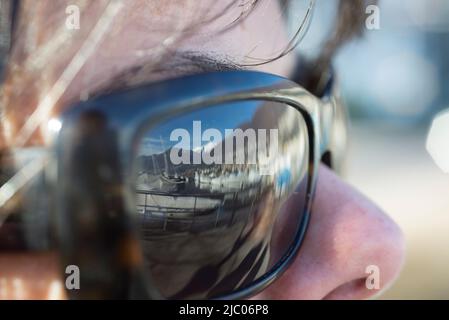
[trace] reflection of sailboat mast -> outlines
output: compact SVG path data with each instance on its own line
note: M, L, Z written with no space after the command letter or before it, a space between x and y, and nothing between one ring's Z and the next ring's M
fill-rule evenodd
M176 169L173 165L172 168L174 173L173 177L172 175L170 175L169 169L169 165L167 157L167 153L165 149L165 146L161 135L160 137L160 141L163 152L164 160L165 172L163 172L163 176L170 179L174 178L177 179L178 177L178 175L176 171Z
M157 163L154 158L154 154L152 154L151 157L152 160L154 173L160 173L160 171Z
M162 148L164 156L165 173L168 177L169 176L168 163L167 156L165 148L163 141L162 136L160 136L160 141Z

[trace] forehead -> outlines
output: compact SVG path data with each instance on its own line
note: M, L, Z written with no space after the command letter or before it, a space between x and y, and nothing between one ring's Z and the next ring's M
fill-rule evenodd
M87 70L96 70L99 75L105 68L109 72L131 65L137 65L151 60L158 65L166 54L176 50L196 50L213 51L231 56L238 60L254 50L261 55L256 58L268 57L274 48L280 48L286 41L273 26L279 25L280 17L278 11L277 1L264 1L255 8L256 1L222 0L173 0L169 1L155 0L136 0L120 1L100 0L94 1L42 0L38 1L22 0L20 8L20 17L14 40L14 45L10 63L16 71L22 71L24 75L31 75L36 71L42 79L52 78L63 70L74 55L87 41L100 22L107 26L95 45L90 44L92 54L86 62ZM68 27L73 16L78 14L79 10L79 28L73 29ZM270 13L270 19L262 24L256 13L262 11L265 19ZM266 37L271 33L272 39ZM112 7L118 10L107 10ZM247 17L250 11L254 13ZM102 81L96 78L96 83ZM264 37L257 38L258 34Z
M98 0L94 1L42 0L38 1L21 0L18 21L2 94L4 119L11 119L5 131L13 133L21 126L19 113L31 114L41 102L45 100L62 78L61 95L55 97L56 110L99 90L125 70L145 65L145 73L152 73L153 67L166 64L172 55L180 51L201 51L210 55L231 57L235 62L241 62L250 54L259 59L271 56L288 42L287 36L281 31L284 27L277 1L263 1L253 8L254 1L216 0L134 0L120 1ZM67 24L79 8L79 29L68 28Z
M126 43L129 43L143 34L147 37L141 43L150 43L153 38L160 40L165 36L181 33L204 32L204 28L210 31L219 26L223 27L235 20L250 7L241 6L240 1L232 0L215 1L211 0L173 0L169 1L157 0L129 0L125 1L109 0L98 0L94 1L78 0L74 1L64 0L42 0L38 1L22 0L20 4L18 24L15 40L15 47L29 54L33 52L38 47L65 47L76 45L77 41L81 41L88 32L92 30L105 14L111 22L103 39L105 43L114 38L126 32ZM74 28L70 25L76 15L79 22L78 27ZM106 14L110 7L118 8L115 13L110 15ZM52 49L44 49L45 53L50 53Z

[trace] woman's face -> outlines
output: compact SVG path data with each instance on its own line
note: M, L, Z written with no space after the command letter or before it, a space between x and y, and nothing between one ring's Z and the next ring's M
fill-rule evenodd
M281 9L276 1L261 1L246 18L244 7L238 7L238 3L227 11L226 7L236 1L204 0L200 1L178 0L169 1L151 0L131 0L110 6L106 0L88 2L82 1L25 0L22 4L17 38L14 45L1 96L3 109L1 147L9 146L31 114L48 99L55 98L56 105L46 116L51 117L67 108L72 103L101 91L110 91L123 86L130 86L213 69L232 69L236 66L253 64L263 58L272 58L281 52L290 41L285 27ZM322 165L319 170L318 185L309 228L297 259L281 278L254 298L287 299L355 299L371 297L390 285L399 272L404 257L404 240L398 226L376 206ZM59 272L56 253L40 254L0 254L0 298L63 298L62 276ZM295 71L296 55L290 54L280 59L247 69L265 71L287 77ZM66 7L77 2L81 12L79 29L72 30L66 26ZM366 286L367 268L373 265L379 267L380 289L371 290ZM28 141L28 145L45 145L45 136L37 130ZM224 26L238 18L243 9L244 14L236 25L220 33ZM74 61L83 62L79 71L74 66ZM98 38L92 35L97 32Z

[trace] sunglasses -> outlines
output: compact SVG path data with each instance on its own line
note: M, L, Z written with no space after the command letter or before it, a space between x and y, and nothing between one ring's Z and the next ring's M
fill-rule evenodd
M266 73L247 71L227 71L194 75L165 81L93 98L70 108L57 119L50 120L48 128L52 138L52 147L39 150L14 150L15 161L22 157L24 167L37 162L38 154L44 154L35 169L21 176L33 177L20 185L20 190L3 202L0 224L0 252L54 250L58 252L63 276L67 266L76 266L79 270L80 289L67 291L69 297L75 299L236 299L251 297L278 279L294 259L303 241L310 217L317 178L318 165L322 161L337 171L341 169L346 137L346 115L332 76L327 78L321 96L313 95L293 81ZM0 191L0 197L5 198L5 186L15 185L11 174L3 173L5 183Z

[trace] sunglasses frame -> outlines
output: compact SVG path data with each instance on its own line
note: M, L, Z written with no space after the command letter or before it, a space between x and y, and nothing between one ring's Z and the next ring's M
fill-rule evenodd
M249 100L263 100L288 104L301 112L307 126L309 145L307 200L305 212L293 242L284 255L268 272L246 287L217 298L222 299L242 299L256 294L278 279L293 261L301 247L310 218L312 202L315 193L319 163L325 153L331 154L330 166L338 172L341 168L346 138L346 114L333 78L330 76L322 98L318 98L294 82L275 75L253 71L228 71L199 74L168 80L94 98L71 107L60 118L62 126L55 139L54 159L57 170L51 177L56 203L52 221L57 244L62 254L62 262L78 265L87 278L82 291L68 291L69 297L74 299L95 298L121 299L125 298L148 299L163 299L151 286L151 280L142 270L142 258L135 252L141 252L131 216L132 209L136 207L133 190L133 163L139 139L148 128L176 116L214 105ZM88 161L80 162L78 157L73 156L82 144L106 129L109 137L115 137L114 144L102 157L101 166L109 167L109 171L120 170L122 179L114 179L115 188L105 187L109 182L90 174L99 168ZM112 216L101 212L99 208L104 209L104 193L115 199L112 203L121 203ZM83 117L87 114L100 116L102 129L97 128L97 123L86 125ZM96 215L94 219L86 219L79 211L81 201L83 210Z

